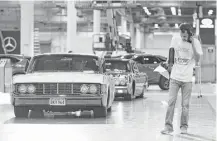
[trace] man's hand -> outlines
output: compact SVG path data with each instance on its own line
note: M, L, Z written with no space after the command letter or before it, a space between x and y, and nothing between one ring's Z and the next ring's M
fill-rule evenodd
M194 41L195 37L197 40L197 37L195 36L191 36L189 39L193 45Z
M165 62L161 62L161 64L160 65L164 68L170 73L171 73L172 67L174 65L170 64L169 64Z
M169 73L171 73L173 65L174 64L168 64L168 69L167 69Z

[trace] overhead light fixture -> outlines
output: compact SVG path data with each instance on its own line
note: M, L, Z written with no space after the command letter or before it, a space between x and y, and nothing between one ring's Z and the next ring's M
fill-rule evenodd
M176 15L176 8L175 7L171 7L171 11L172 15Z
M181 16L181 9L179 7L178 12L178 16Z
M175 28L179 28L179 26L176 22L175 27Z
M62 16L66 15L66 9L61 9L61 15L64 15Z
M159 28L159 25L157 24L154 25L155 28Z
M209 10L208 13L208 15L212 15L213 14L213 10Z
M146 13L147 15L151 15L151 14L147 7L143 7L143 9Z

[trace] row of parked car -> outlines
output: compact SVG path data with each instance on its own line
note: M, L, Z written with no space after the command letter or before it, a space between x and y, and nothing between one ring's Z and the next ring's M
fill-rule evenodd
M80 110L94 110L94 117L105 117L111 110L113 101L115 97L124 97L127 101L137 97L142 97L149 84L154 84L158 83L161 88L166 89L166 85L159 84L163 82L162 77L158 74L154 74L153 69L159 65L159 63L167 59L163 57L144 54L131 54L113 58L102 58L96 55L86 54L67 53L65 54L44 54L35 56L31 59L20 55L22 59L18 59L19 57L15 59L11 59L12 65L14 67L13 80L13 91L11 94L11 102L14 107L14 113L16 117L28 117L29 110L38 111L41 113L44 111L59 112L66 112ZM27 61L21 65L16 65L23 61ZM150 64L151 60L154 63ZM23 65L22 69L19 68Z
M159 87L163 90L168 90L169 88L169 80L165 78L165 77L161 75L157 72L154 71L161 63L166 62L167 58L163 56L157 55L147 54L143 53L138 54L132 53L133 54L128 54L120 56L114 57L112 58L129 59L135 61L136 65L137 64L139 72L146 73L148 77L148 84L151 85L159 85Z

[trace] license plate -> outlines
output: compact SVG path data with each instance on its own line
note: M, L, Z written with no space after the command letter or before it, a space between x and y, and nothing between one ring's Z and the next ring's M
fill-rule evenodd
M49 104L51 105L60 106L65 106L66 104L66 102L64 98L50 98Z
M118 90L118 93L123 93L123 90Z

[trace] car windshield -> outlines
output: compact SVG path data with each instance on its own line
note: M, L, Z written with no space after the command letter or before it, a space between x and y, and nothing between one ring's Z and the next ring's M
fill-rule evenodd
M106 60L105 63L106 72L120 72L118 71L123 72L129 72L130 71L130 67L129 62L125 61L120 61Z
M125 59L130 59L135 55L126 55L122 57Z
M30 72L62 72L69 71L94 72L99 72L99 62L97 57L92 56L74 55L44 55L46 56L41 56L35 57L33 61L30 66Z

